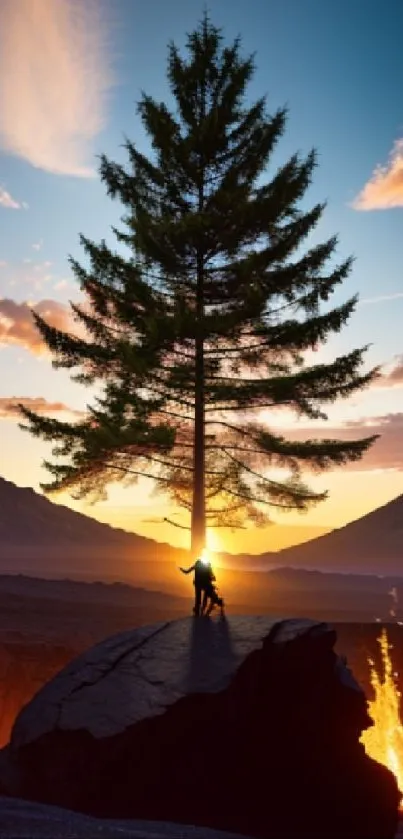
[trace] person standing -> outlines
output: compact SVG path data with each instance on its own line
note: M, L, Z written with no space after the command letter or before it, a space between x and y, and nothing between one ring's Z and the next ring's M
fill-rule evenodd
M199 558L192 566L186 569L181 567L179 569L182 573L187 574L194 572L194 578L193 582L195 590L195 599L193 611L195 616L200 616L202 597L203 595L203 607L207 606L207 591L210 590L212 582L215 578L210 561Z

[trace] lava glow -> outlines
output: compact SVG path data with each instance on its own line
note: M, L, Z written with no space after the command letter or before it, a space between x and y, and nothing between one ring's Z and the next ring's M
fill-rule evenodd
M391 770L397 779L399 790L402 795L401 806L403 805L403 727L400 717L400 693L396 684L390 652L392 648L388 641L387 632L384 628L378 640L381 650L382 668L383 672L377 673L374 662L369 660L371 668L371 682L375 696L374 700L368 703L369 713L375 724L361 735L361 740L368 755Z

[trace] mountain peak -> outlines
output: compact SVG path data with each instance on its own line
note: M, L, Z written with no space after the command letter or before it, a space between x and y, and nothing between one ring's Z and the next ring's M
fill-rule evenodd
M279 552L276 558L283 565L289 565L295 568L310 568L327 571L383 574L403 574L403 494L398 497L360 518L304 544L285 549Z
M58 545L64 543L96 546L115 543L124 544L133 543L144 538L99 522L66 506L54 503L30 487L19 487L12 482L0 477L0 545L9 544L28 545Z

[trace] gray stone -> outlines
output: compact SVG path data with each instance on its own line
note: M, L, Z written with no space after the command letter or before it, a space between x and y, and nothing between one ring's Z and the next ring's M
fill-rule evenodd
M70 731L85 729L95 737L102 738L114 735L145 718L161 714L182 696L202 692L217 692L227 687L239 666L250 653L259 647L276 622L272 618L240 616L227 621L202 619L195 623L191 618L168 623L162 623L118 634L97 645L64 668L52 681L45 685L21 712L14 727L11 740L12 746L18 748L55 729ZM308 620L289 620L283 626L277 637L279 643L287 641L310 628L326 631L327 627Z
M367 756L358 738L370 723L364 694L341 658L333 651L337 633L326 624L307 620L275 620L265 617L235 617L228 620L188 619L155 625L114 636L80 656L43 687L17 718L7 752L0 753L0 780L5 794L67 808L104 819L129 819L197 826L266 839L336 839L343 834L353 839L393 839L396 830L399 795L395 777Z

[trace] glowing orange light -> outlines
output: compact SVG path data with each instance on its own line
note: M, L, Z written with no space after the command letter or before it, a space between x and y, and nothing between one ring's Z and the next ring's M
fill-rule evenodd
M395 680L397 674L393 672L393 666L390 652L392 648L389 643L386 629L384 628L378 640L381 650L382 672L378 675L374 662L369 660L369 664L371 668L371 683L375 696L374 700L368 703L369 713L374 722L373 726L365 731L360 738L368 755L391 770L396 777L400 793L402 793L401 808L403 804L403 727L400 717L400 693L397 687Z

